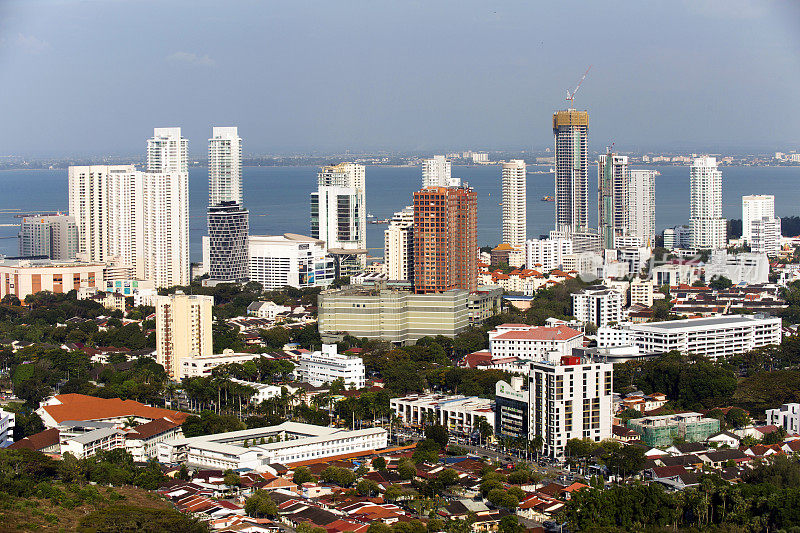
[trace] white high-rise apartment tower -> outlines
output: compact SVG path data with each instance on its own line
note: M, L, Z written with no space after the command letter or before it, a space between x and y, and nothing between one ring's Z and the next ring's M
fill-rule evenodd
M153 137L147 141L147 158L148 170L143 177L143 227L142 231L143 279L152 280L157 287L168 287L176 285L187 285L190 281L188 177L188 141L181 136L181 128L155 128ZM142 269L137 267L137 273Z
M502 164L502 193L503 197L502 208L502 238L504 242L520 249L524 247L526 239L526 165L524 160L511 160Z
M655 246L655 182L656 170L631 169L629 173L628 192L629 196L628 207L628 227L629 235L639 238L640 245L651 248Z
M752 223L767 218L771 219L775 218L774 203L774 195L748 195L742 197L742 237L745 242L750 244L752 239Z
M598 162L598 225L602 248L607 249L616 249L615 238L628 235L629 198L628 185L629 179L628 160L627 156L618 155L609 151L605 154L600 154Z
M311 237L325 241L328 250L358 250L363 251L366 247L365 166L353 163L342 163L337 165L322 167L318 175L318 191L311 194ZM366 255L358 254L355 262L363 268L366 263Z
M451 162L442 155L436 155L431 158L422 160L422 175L423 179L422 184L422 188L441 186L446 187L450 185L451 175Z
M413 283L414 269L414 244L413 233L414 211L413 206L407 206L401 211L395 213L384 233L384 259L387 269L387 273L390 280L407 280Z
M147 140L147 171L155 173L182 172L188 173L188 140L181 136L181 130L178 126L169 128L155 128L153 137Z
M588 227L588 158L587 154L588 112L569 109L553 113L553 130L555 142L555 229L567 236L585 231Z
M239 136L237 127L213 127L212 136L209 140L209 151L208 155L209 167L209 206L216 206L226 202L234 202L239 205L243 204L242 191L242 142Z
M242 206L242 155L241 140L236 127L214 127L209 142L209 193L207 250L204 254L208 261L207 267L211 280L241 282L248 278L248 252L249 212Z
M722 173L717 167L716 158L707 156L695 158L690 170L690 216L691 244L694 249L720 249L725 247L727 243L726 228L725 220L722 216Z
M78 255L83 260L110 262L130 269L138 279L153 281L158 288L189 284L190 278L188 215L188 165L186 157L187 141L180 137L180 128L156 128L154 137L148 140L148 172L137 171L133 165L107 165L69 167L68 174L69 208L78 228Z

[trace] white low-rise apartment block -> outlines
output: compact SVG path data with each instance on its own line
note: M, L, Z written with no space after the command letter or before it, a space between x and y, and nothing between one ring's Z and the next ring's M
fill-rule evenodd
M344 381L345 387L358 389L365 388L365 369L362 358L357 356L337 353L337 346L333 344L322 344L322 351L318 351L302 354L298 360L298 365L295 370L298 380L317 386L328 384L340 378Z
M210 375L212 370L218 366L232 363L239 364L261 357L268 357L267 355L256 353L237 353L230 349L225 349L222 354L186 358L181 361L181 376L185 378L206 376Z
M124 447L125 443L125 433L122 431L113 427L107 427L93 430L88 432L75 435L61 440L61 454L70 453L78 459L82 459L93 455L100 451L108 451Z
M453 432L464 434L471 434L478 429L479 419L484 418L494 428L494 413L491 400L477 397L467 397L462 395L414 394L399 398L391 398L390 403L391 409L405 425L416 426L432 424L441 424Z
M630 305L640 304L649 307L653 306L654 299L655 285L652 279L643 279L636 277L630 284Z
M250 235L248 241L249 263L249 280L260 283L265 290L282 289L287 286L298 288L325 286L331 283L335 277L335 264L333 259L327 255L324 241L310 237L289 233L278 236L264 236Z
M15 413L5 411L0 408L0 448L6 447L13 443L14 439L13 436L13 432L15 425Z
M581 347L583 343L583 334L578 331L564 325L554 327L540 326L534 326L523 324L501 324L489 333L490 352L493 358L515 357L534 360L548 359L554 356L558 357L572 355L573 349Z
M281 396L282 391L282 387L268 384L247 381L234 378L230 378L231 381L238 384L252 387L255 391L249 402L255 403L259 403L268 399Z
M270 301L257 301L251 303L247 308L247 314L250 316L254 316L270 320L274 320L277 315L281 313L291 312L292 308L290 307L278 305Z
M778 408L766 410L766 424L781 427L789 434L800 434L800 403L787 403Z
M565 268L564 261L565 256L573 253L573 247L571 239L560 237L545 239L530 239L525 242L525 263L528 269L537 268L545 272L556 269L561 269Z
M781 319L777 317L769 317L742 315L721 315L710 317L637 324L631 323L621 324L619 328L602 328L598 330L598 346L620 346L631 345L638 346L643 353L665 353L676 349L685 354L696 354L705 356L713 360L749 351L759 347L779 344L782 338Z
M257 471L267 471L268 465L277 463L288 465L298 462L347 454L364 453L387 448L387 431L380 427L353 431L339 428L327 427L285 421L281 425L179 439L159 444L158 458L161 463L182 463L203 468L226 469L251 469Z
M543 454L557 458L563 457L567 441L574 438L589 439L598 442L611 437L613 398L613 364L594 361L590 358L568 356L540 362L530 363L528 386L523 387L523 377L518 376L512 377L510 383L501 380L496 384L495 407L495 434L501 437L521 438L532 440L537 434L543 438Z
M623 307L625 300L625 296L617 290L604 287L594 287L572 294L573 316L578 320L587 324L591 323L599 327L621 322L623 318Z

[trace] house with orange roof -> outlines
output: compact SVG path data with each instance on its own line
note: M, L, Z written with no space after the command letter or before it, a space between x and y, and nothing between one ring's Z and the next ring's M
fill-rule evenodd
M519 324L501 325L489 332L490 351L493 358L516 357L527 359L546 359L552 355L560 356L571 356L574 348L580 348L583 343L583 333L564 325L559 325L554 327Z
M100 398L79 394L64 394L54 396L44 402L36 412L41 418L46 428L53 428L66 421L86 421L109 422L121 428L131 419L141 424L164 418L175 424L181 424L188 418L188 413L149 406L132 400L124 400L117 398Z

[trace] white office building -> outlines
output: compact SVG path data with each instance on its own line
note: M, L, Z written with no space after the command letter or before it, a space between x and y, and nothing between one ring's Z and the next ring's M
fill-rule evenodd
M752 252L761 254L772 255L777 255L781 250L781 239L782 227L780 218L771 218L765 217L759 220L752 220L750 224L750 247Z
M337 353L337 346L333 344L323 344L322 351L315 351L300 356L295 372L298 380L309 383L315 386L319 386L330 383L341 378L344 382L346 388L361 389L365 387L365 368L362 359L357 356Z
M578 320L586 324L591 323L599 327L621 322L623 318L623 308L625 301L625 295L616 290L602 287L588 288L572 294L573 316Z
M443 155L436 155L431 158L422 160L422 188L431 187L446 187L451 186L451 162Z
M162 463L181 463L204 468L223 470L250 469L260 472L268 471L270 464L288 465L308 460L348 454L366 454L372 451L385 449L387 445L387 431L380 427L352 431L339 428L318 426L293 422L285 422L281 425L179 439L174 441L159 443L158 460Z
M76 258L78 250L78 228L74 217L60 214L55 215L37 216L27 216L22 219L19 235L19 255L23 257L40 256L59 261L72 260Z
M707 281L717 277L724 277L729 279L735 284L744 283L749 285L769 282L769 259L765 253L741 253L735 254L729 253L725 250L714 250L711 255L709 262L705 267L705 277Z
M405 426L419 426L433 424L439 424L444 426L452 433L457 433L463 435L469 435L478 430L479 423L482 418L494 428L495 422L491 399L458 395L422 394L413 394L403 397L390 399L390 407L392 411Z
M620 337L621 342L638 346L644 353L665 353L675 349L685 354L696 354L703 355L713 360L749 351L759 347L780 344L782 335L780 318L743 315L725 315L711 317L639 324L625 323L621 329L627 329L628 333L627 339Z
M554 327L542 326L534 326L523 324L501 324L489 333L489 342L490 350L493 359L509 357L515 357L530 360L547 360L564 356L571 356L574 348L583 347L583 333L564 325L559 325Z
M613 363L595 362L588 358L569 357L547 361L530 363L528 387L523 387L523 378L519 376L512 377L510 382L498 381L496 385L495 404L495 434L502 437L523 438L529 441L539 434L543 440L543 454L556 458L563 457L566 444L571 439L588 439L598 442L611 437L613 394Z
M530 239L525 242L525 264L528 269L539 269L545 273L555 269L564 269L564 257L573 254L572 240L567 238L559 237L545 239Z
M766 410L766 424L781 427L789 434L800 434L800 404L796 403L788 403L782 405L778 408Z
M502 242L518 248L524 247L526 240L527 213L526 208L526 165L524 160L515 159L502 163Z
M302 288L329 285L335 278L335 266L333 260L326 254L325 243L319 239L288 233L280 236L260 236L250 235L249 240L249 280L260 283L265 290L281 289L287 286Z
M239 205L243 205L242 184L242 141L238 134L238 127L213 127L212 136L209 140L208 156L209 166L209 206L219 205L223 202L234 202Z
M716 157L705 157L695 158L690 169L690 214L691 244L694 249L724 249L727 243L726 222L722 215L722 173L717 167Z
M628 186L628 234L639 239L639 245L651 248L655 247L655 182L656 170L629 169Z
M389 280L406 280L413 283L414 271L414 246L413 233L414 211L413 206L407 206L401 211L395 213L384 233L384 260L386 267L386 272Z
M15 425L15 413L5 411L0 408L0 448L5 448L14 442L13 432Z
M751 244L752 236L752 223L755 221L760 221L765 218L771 219L775 219L774 200L774 195L747 195L742 197L742 238L745 243Z

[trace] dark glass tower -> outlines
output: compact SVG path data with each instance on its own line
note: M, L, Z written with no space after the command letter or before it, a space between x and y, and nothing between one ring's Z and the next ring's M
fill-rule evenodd
M235 202L221 202L220 205L208 207L209 253L209 278L218 281L243 282L247 280L249 263L248 258L249 212Z

